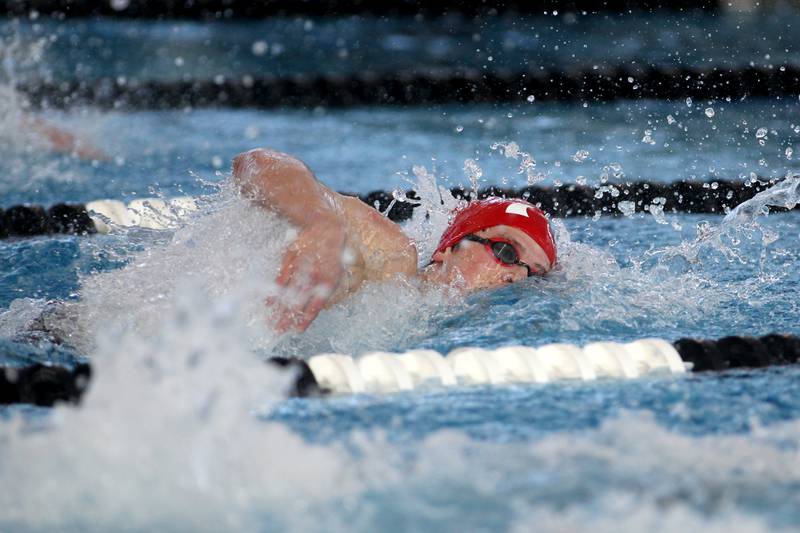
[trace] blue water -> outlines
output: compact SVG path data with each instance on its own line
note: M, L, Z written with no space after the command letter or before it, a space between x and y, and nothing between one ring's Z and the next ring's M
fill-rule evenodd
M31 78L84 79L121 76L128 80L212 78L218 76L235 79L245 75L288 75L300 73L352 73L364 70L391 72L403 69L421 71L439 68L503 69L560 68L589 69L596 67L681 65L697 68L739 68L753 65L765 67L797 63L797 45L792 37L800 20L794 9L745 13L694 13L690 16L659 13L591 14L570 11L539 16L508 15L468 18L455 14L437 19L367 17L275 18L258 21L193 22L185 21L76 20L66 24L44 18L0 26L7 32L17 31L28 43L45 37L55 43L45 50L45 64L19 73Z
M800 103L795 97L777 100L582 103L390 109L235 111L105 112L89 109L46 113L44 117L86 139L108 157L86 162L14 141L15 127L5 121L0 144L0 206L190 194L208 196L211 209L176 232L134 231L88 237L63 236L0 241L0 363L17 365L33 360L67 363L78 357L92 357L98 375L82 408L0 407L0 481L16 488L0 497L0 529L11 531L114 529L125 523L130 530L530 530L672 531L683 530L765 531L800 528L800 368L792 367L641 380L457 389L393 395L284 400L253 353L285 353L308 346L316 352L348 345L369 349L452 348L638 339L800 333L800 214L778 212L738 227L715 215L667 214L663 224L650 215L562 220L562 267L550 276L440 304L390 285L322 314L315 330L286 342L244 340L231 287L239 287L252 256L272 252L251 228L221 200L232 156L255 146L270 146L298 155L333 189L358 193L412 186L412 165L424 165L446 185L468 184L464 162L474 158L483 170L482 184L526 185L516 162L491 149L492 143L513 141L535 157L542 183L647 180L779 178L799 167L787 148L800 146ZM447 50L471 38L471 22L454 19L448 36L404 20L318 20L308 47L319 47L323 56L310 61L297 42L307 21L236 23L238 32L221 25L105 21L21 24L22 36L56 34L56 43L32 72L59 77L121 75L167 79L184 74L173 66L178 53L188 74L241 74L267 64L277 74L312 68L355 70L376 62L374 42L400 50L385 67L437 65L437 45ZM566 59L603 33L619 44L617 60L670 61L670 51L708 31L706 47L685 46L680 56L693 65L792 60L794 50L788 36L797 15L667 18L650 34L654 18L610 18L588 25L563 15L533 21L548 33L541 64ZM25 340L25 321L51 300L100 305L96 310L81 308L99 341L85 350ZM498 45L531 20L500 18L482 27ZM282 53L255 58L247 46L260 35L285 45ZM340 34L362 42L336 63L330 41ZM593 45L580 58L589 64L606 51ZM145 40L154 49L130 53L130 42ZM512 55L494 52L498 64L513 66ZM572 157L581 149L590 153L582 163ZM280 397L254 402L258 392ZM233 228L215 227L215 216ZM86 323L67 323L78 332Z
M283 421L311 440L329 441L363 428L390 428L389 437L399 442L413 442L443 429L458 429L476 439L501 442L524 442L541 439L554 432L594 429L604 422L630 411L650 411L662 427L692 435L723 433L748 433L755 424L773 424L796 419L800 414L796 397L800 389L798 367L761 370L733 371L720 376L706 374L677 379L643 379L628 383L556 384L505 387L503 391L487 387L444 392L403 394L390 397L353 397L318 400L290 400L274 411L271 419Z
M764 178L780 177L800 165L799 157L786 158L786 148L800 146L800 112L797 99L767 100L687 102L644 101L578 105L542 103L495 107L485 106L395 109L371 108L319 111L279 110L267 112L207 110L190 112L156 112L63 114L51 111L46 117L76 133L107 154L107 159L94 162L47 154L28 155L0 147L0 208L23 202L49 204L61 201L85 202L100 198L130 199L135 196L198 194L215 190L206 183L221 181L215 173L229 174L232 156L255 146L270 146L302 157L320 178L336 190L355 193L411 187L406 180L413 164L435 169L445 185L469 185L463 169L465 159L474 158L484 170L484 183L519 187L528 184L515 163L491 149L492 143L513 140L535 157L542 183L571 183L582 178L597 185L603 175L616 182L627 179L666 182L681 180L748 179L752 174ZM761 127L769 132L762 147L756 134ZM334 146L324 141L340 136L348 141ZM573 158L580 149L589 153L581 163ZM705 115L707 107L716 111L712 119ZM649 129L653 143L642 141Z

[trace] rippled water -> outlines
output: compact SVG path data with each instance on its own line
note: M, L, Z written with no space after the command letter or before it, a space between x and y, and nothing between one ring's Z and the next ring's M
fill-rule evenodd
M400 282L374 285L322 314L306 334L278 338L267 325L270 310L262 304L291 231L284 223L232 196L224 183L231 158L240 151L264 144L300 155L332 188L356 192L403 187L434 174L443 185L466 184L479 167L484 184L526 185L520 163L490 146L513 141L536 159L534 177L546 183L638 179L668 182L686 178L782 177L798 167L785 148L799 144L797 100L727 102L624 102L586 107L539 103L503 108L449 106L430 109L359 109L336 111L235 111L104 113L89 109L46 115L103 150L109 158L92 163L49 152L35 142L18 142L14 112L0 115L0 205L185 194L204 197L202 211L175 231L133 230L82 238L66 236L0 241L0 360L5 364L90 357L96 375L81 408L0 407L0 482L14 490L0 491L0 527L3 531L82 530L351 530L672 531L770 531L800 528L800 371L795 367L671 378L449 390L397 395L284 400L287 378L260 362L264 355L427 347L534 345L555 341L628 340L645 336L714 338L730 334L800 333L800 217L796 211L753 217L669 214L556 221L562 266L552 276L462 298ZM67 343L59 348L41 340L30 324L45 309L48 327ZM129 24L130 31L155 32L168 26ZM74 29L75 34L117 24L101 21Z

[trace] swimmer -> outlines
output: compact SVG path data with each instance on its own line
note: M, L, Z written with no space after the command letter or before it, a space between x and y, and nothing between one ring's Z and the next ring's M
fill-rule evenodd
M99 160L108 159L107 155L91 146L84 141L73 134L46 122L40 118L36 117L23 117L23 126L40 135L53 151L66 153L81 159L92 160Z
M545 274L556 264L556 248L547 219L539 209L525 201L496 198L474 201L455 213L451 224L444 233L428 265L419 271L416 246L399 226L357 198L339 194L320 183L304 163L289 155L266 149L256 149L238 155L233 161L233 180L243 195L260 207L272 210L297 227L299 233L284 255L276 281L286 298L268 301L277 307L276 329L282 333L292 328L303 332L322 310L357 290L364 282L389 280L397 277L416 278L432 284L443 284L467 291L490 288Z

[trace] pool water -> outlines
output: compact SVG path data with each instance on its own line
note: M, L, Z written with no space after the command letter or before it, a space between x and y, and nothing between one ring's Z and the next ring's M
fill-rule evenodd
M800 145L800 101L776 100L689 102L630 101L568 105L536 102L505 107L362 108L335 110L101 112L90 108L46 113L47 119L83 137L109 157L89 162L45 150L35 137L20 143L13 107L0 117L0 205L184 195L202 198L201 212L169 232L135 229L88 237L56 236L0 242L0 363L91 358L96 374L81 408L0 407L0 479L11 488L0 495L0 527L3 531L76 530L407 530L792 531L800 525L800 368L791 367L669 378L445 390L389 395L285 400L288 377L262 365L262 356L430 348L445 352L459 346L541 345L545 343L766 334L775 331L800 335L800 218L797 211L756 216L642 214L556 221L562 264L551 276L464 298L402 281L374 285L322 314L306 334L278 337L268 326L269 310L263 303L292 230L272 215L255 210L232 194L227 179L233 155L256 146L269 146L298 155L333 189L358 193L432 184L467 186L479 167L481 185L649 180L782 179L798 169L790 148ZM102 31L114 40L160 31L182 35L216 28L100 21L52 30L62 39ZM30 336L29 322L55 302L62 309L50 319L67 343L57 347ZM536 158L536 168L527 173L498 144L513 142ZM407 226L424 251L436 243L435 231L418 220ZM88 72L131 72L130 66L89 60ZM47 54L75 54L76 47L49 47ZM264 29L245 25L254 36Z
M795 9L777 9L769 11L715 13L709 12L647 14L641 10L623 14L547 10L544 16L523 16L513 13L471 18L454 13L442 18L394 17L276 17L259 21L249 20L207 22L100 19L72 20L67 25L47 16L0 24L0 30L18 33L24 44L53 43L42 50L43 61L16 71L21 79L94 79L104 77L147 80L209 79L219 75L233 80L246 75L279 75L331 73L348 74L362 71L395 72L399 70L466 69L590 69L596 67L682 65L695 68L739 68L751 66L798 65L796 40L792 38L800 19Z

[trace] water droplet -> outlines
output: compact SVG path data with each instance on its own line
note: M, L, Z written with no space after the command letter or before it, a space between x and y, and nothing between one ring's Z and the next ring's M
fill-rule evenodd
M671 114L667 116L667 121L670 125L675 123L676 121L676 120Z
M718 182L715 181L711 183L711 189L714 190L718 189L719 185Z
M216 156L213 156L211 162L214 168L217 169L221 168L223 165L223 159L219 156L214 155Z
M406 202L408 201L406 193L404 190L397 188L399 189L394 189L392 193L393 198L399 202Z
M756 138L761 139L767 138L766 137L768 132L766 128L762 127L757 130L756 134Z
M693 101L691 97L687 97L685 101L687 107L692 107Z
M627 80L629 83L633 83L634 82L634 78L632 77L628 77Z
M576 162L580 163L584 161L588 158L590 154L587 150L578 150L572 157L572 159Z
M631 201L620 201L617 206L619 210L624 216L628 217L633 215L636 211L635 202Z
M785 150L785 155L787 159L792 159L793 153L793 148L791 147L787 147Z
M710 118L714 117L715 113L715 111L713 108L709 107L705 109L705 115L709 118Z
M482 169L475 160L471 159L467 159L464 163L464 171L469 178L478 178L482 177Z
M259 134L259 130L256 126L251 125L247 127L246 126L244 133L244 134L246 138L251 140L256 138Z
M457 125L455 129L456 132L459 133L463 132L464 128L462 125Z
M110 5L113 10L118 11L122 11L128 8L131 1L127 0L111 0Z
M534 95L531 95L527 96L526 100L530 103L534 102L535 98L535 96Z
M178 67L182 67L184 64L184 59L181 57L179 56L174 58L174 64Z
M258 56L262 56L267 52L269 47L268 43L262 40L259 40L252 43L251 50L254 55Z

